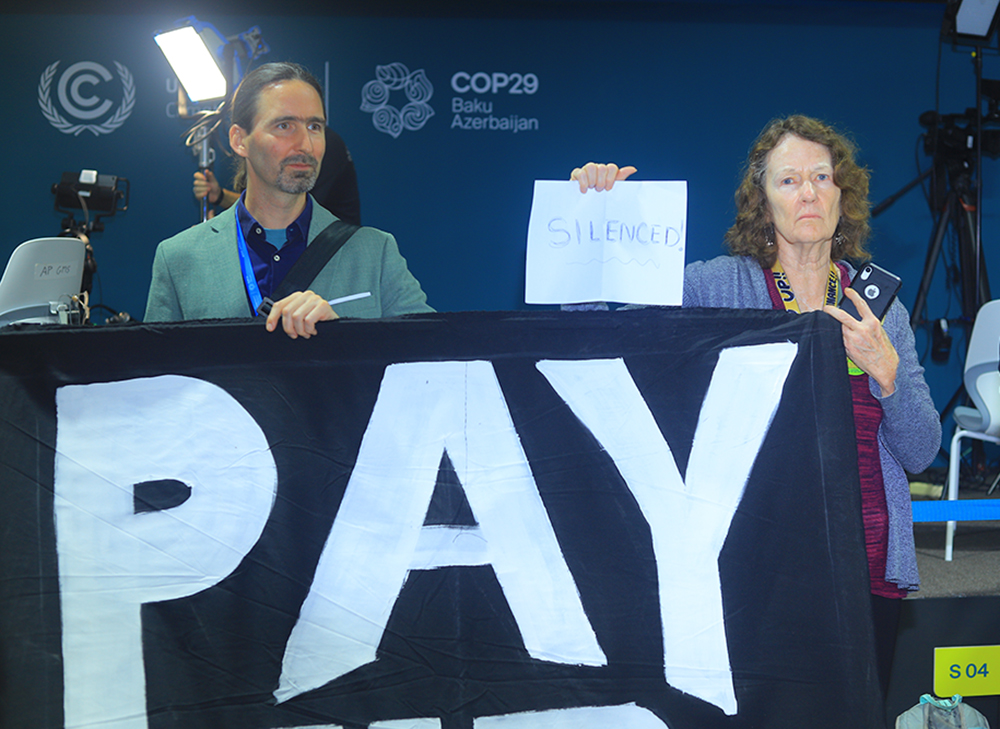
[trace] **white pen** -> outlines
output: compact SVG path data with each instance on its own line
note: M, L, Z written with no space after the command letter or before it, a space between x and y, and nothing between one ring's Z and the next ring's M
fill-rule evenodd
M329 300L328 303L331 306L346 302L364 298L371 296L371 291L363 292Z

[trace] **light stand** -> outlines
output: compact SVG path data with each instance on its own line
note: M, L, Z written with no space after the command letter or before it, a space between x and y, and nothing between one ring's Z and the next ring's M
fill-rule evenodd
M211 126L204 122L212 120L207 118L197 124L190 130L187 143L192 149L193 154L199 158L199 170L207 172L215 162L215 151L211 144L211 135L218 125L218 121ZM209 208L208 195L201 199L201 220L204 221L208 219Z
M211 137L222 121L222 110L254 59L269 52L269 48L262 38L260 29L255 26L243 33L225 39L211 24L200 22L192 16L180 21L174 30L154 33L154 39L162 50L178 79L178 109L180 117L199 120L189 129L185 143L198 159L199 170L209 171L215 160L215 151L211 145ZM201 221L208 219L208 205L207 197L201 201Z

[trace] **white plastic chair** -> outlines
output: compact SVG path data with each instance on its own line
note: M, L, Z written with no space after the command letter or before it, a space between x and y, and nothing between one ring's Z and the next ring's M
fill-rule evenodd
M1000 444L1000 335L1000 300L993 300L983 305L977 314L970 339L963 379L965 388L973 402L973 407L956 407L952 414L957 428L951 441L947 487L947 499L954 500L958 499L959 469L961 457L961 439L970 438ZM945 561L952 561L953 544L956 521L948 521L946 534Z

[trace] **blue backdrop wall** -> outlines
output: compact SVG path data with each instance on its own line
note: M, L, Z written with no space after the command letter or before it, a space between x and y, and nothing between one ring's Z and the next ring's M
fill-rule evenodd
M938 42L944 3L875 1L742 3L612 2L580 5L551 0L504 10L398 13L389 5L338 14L334 3L317 10L223 13L165 4L153 11L5 15L1 56L6 73L0 117L5 131L2 260L23 240L59 233L62 216L54 211L50 189L63 172L89 168L131 180L131 207L93 237L99 273L94 300L142 318L155 244L199 220L190 184L197 160L182 143L189 122L176 117L176 81L151 36L192 12L230 36L257 24L272 52L262 60L295 60L308 66L328 87L330 124L344 136L357 165L364 223L393 232L433 306L440 310L523 309L524 248L533 179L565 179L573 167L589 160L633 163L642 179L680 179L689 181L688 261L718 256L733 213L732 195L749 143L771 117L793 113L816 115L852 133L872 174L872 200L877 203L910 181L931 161L921 150L919 116L923 111L962 112L975 105L975 76L970 51ZM933 225L932 215L918 187L875 220L875 260L903 276L902 301L912 307ZM363 85L375 78L377 66L396 63L424 74L434 89L428 103L435 113L418 129L404 129L397 137L378 130L361 106ZM112 102L105 117L81 122L59 96L58 85L76 63L100 64L112 78L78 85L80 96ZM1000 276L996 242L1000 162L984 161L983 239L993 280ZM961 384L961 338L946 365L925 362L936 403L942 409ZM959 317L960 306L940 264L930 293L928 316ZM1000 78L1000 62L994 49L984 58L984 76ZM389 104L405 105L405 93L396 90ZM926 332L919 333L918 348L930 349ZM487 89L486 78L509 82Z

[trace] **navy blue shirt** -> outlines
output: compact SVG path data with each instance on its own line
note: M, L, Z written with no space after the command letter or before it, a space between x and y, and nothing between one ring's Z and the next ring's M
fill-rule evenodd
M312 213L312 198L307 195L306 204L301 214L286 229L286 243L279 248L267 241L264 227L254 219L244 205L245 190L237 203L236 217L244 235L255 276L262 296L269 298L306 249Z

